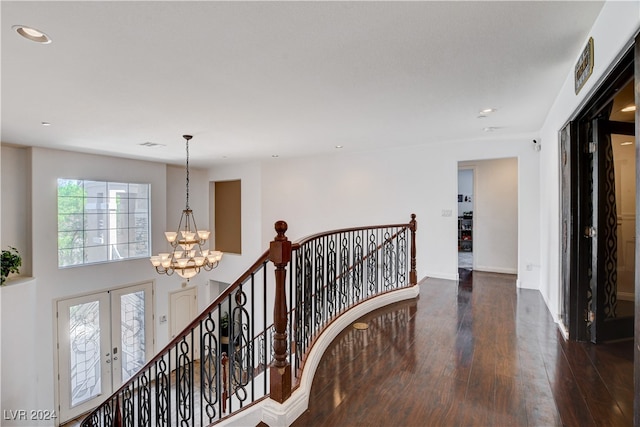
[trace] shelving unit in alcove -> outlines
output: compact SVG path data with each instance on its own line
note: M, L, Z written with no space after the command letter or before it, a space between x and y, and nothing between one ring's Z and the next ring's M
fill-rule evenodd
M472 212L464 212L463 215L458 217L458 250L462 252L471 252L473 249L473 217Z

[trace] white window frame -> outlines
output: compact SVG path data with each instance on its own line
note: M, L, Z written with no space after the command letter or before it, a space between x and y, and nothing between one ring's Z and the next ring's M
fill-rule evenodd
M67 268L102 263L115 262L149 257L151 253L151 185L147 183L131 183L110 181L58 178L57 183L57 224L58 268ZM70 184L76 185L75 194L61 195L61 189ZM144 191L132 193L134 187Z

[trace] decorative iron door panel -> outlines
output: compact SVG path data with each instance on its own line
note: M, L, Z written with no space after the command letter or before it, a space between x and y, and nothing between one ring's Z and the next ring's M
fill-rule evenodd
M590 285L592 297L590 304L589 319L591 323L591 341L595 343L633 337L633 317L619 315L617 290L618 285L618 210L616 192L616 175L611 133L611 122L605 119L597 118L592 121L592 148L593 182L592 205L593 212L591 228L588 233L592 241L592 260Z

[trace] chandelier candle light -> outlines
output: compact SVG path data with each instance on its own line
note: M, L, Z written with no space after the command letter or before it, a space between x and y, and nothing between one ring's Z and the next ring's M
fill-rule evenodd
M222 257L223 253L219 251L214 251L203 248L210 236L210 232L206 230L198 230L193 213L189 206L189 141L193 137L189 135L182 135L186 142L186 206L182 213L177 231L169 231L165 232L166 239L173 249L172 253L163 253L150 257L150 261L159 274L172 275L174 271L180 276L188 280L198 274L202 268L208 272L217 266Z

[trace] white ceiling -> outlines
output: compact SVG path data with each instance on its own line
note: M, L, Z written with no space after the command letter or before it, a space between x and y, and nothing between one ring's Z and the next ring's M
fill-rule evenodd
M3 143L49 147L182 164L184 160L184 133L192 133L191 160L197 167L278 156L293 157L335 152L338 144L346 151L372 150L453 140L499 138L536 132L587 39L588 32L603 3L599 1L537 2L293 2L73 1L1 1L1 135ZM54 41L42 46L22 38L10 28L18 23L45 31ZM498 110L485 118L477 118L479 110L492 107ZM163 145L151 148L139 145L147 141ZM484 127L497 127L493 133L483 132Z

